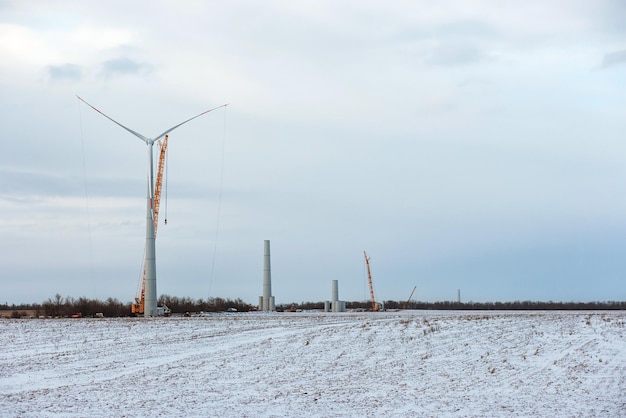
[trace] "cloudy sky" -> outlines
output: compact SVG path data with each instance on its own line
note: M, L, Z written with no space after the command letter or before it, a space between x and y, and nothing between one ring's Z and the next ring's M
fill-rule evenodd
M172 132L169 143L167 182L157 240L157 293L177 296L238 298L255 305L262 290L263 239L271 239L273 292L277 303L328 300L333 279L338 279L340 300L369 299L363 251L369 254L377 300L406 300L415 285L414 300L455 300L459 288L464 301L531 300L586 301L626 299L626 5L620 0L498 2L494 1L228 1L21 1L1 0L0 5L0 144L0 303L41 302L56 295L132 301L141 275L145 236L147 146L76 99L77 94L118 121L149 137L205 110L230 103Z

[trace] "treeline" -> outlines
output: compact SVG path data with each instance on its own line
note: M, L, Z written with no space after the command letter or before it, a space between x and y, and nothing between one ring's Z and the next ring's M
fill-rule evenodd
M63 298L59 293L40 304L0 305L0 309L12 311L12 317L16 318L26 316L28 311L36 317L42 316L51 317L68 317L80 313L81 316L90 317L95 316L96 313L101 313L107 317L112 317L129 316L131 311L130 303L124 303L114 298L109 298L103 301L81 297L77 299L70 297Z
M454 302L450 301L434 302L426 302L414 301L406 302L388 300L384 302L384 308L388 310L402 309L423 310L583 310L626 310L626 301L580 302L544 302L524 301L502 302ZM77 299L70 297L63 298L59 293L40 304L0 305L0 310L12 312L11 317L17 318L30 315L52 317L69 317L79 313L84 317L91 317L101 312L105 317L121 317L132 316L130 302L121 302L114 298L109 298L103 301L81 297ZM162 295L158 300L158 306L167 306L173 314L205 312L222 312L234 307L238 312L256 311L256 306L247 303L240 299L226 299L218 297L199 299ZM324 302L301 302L297 303L280 304L275 307L279 311L302 310L324 310ZM346 301L346 310L371 310L372 306L370 301Z
M212 297L205 300L203 299L195 299L187 297L178 297L166 295L162 295L158 300L158 306L167 306L174 313L199 312L221 312L234 307L238 311L249 311L256 308L252 305L248 304L239 298L234 300L230 299L225 299L218 297Z
M40 304L0 305L0 310L11 311L11 317L17 318L25 316L29 316L28 311L37 317L41 316L52 317L70 317L79 313L83 317L92 317L100 313L107 317L119 317L134 316L131 312L131 302L124 303L114 298L109 298L104 301L82 297L77 299L70 297L63 298L59 293ZM197 312L216 312L225 311L230 308L234 308L240 311L247 311L253 309L252 305L247 304L240 299L233 300L220 298L194 299L185 297L181 298L167 295L162 295L158 300L158 306L166 305L174 313Z
M551 301L545 302L524 301L502 302L471 302L463 303L447 301L437 302L427 302L413 301L407 302L389 300L384 302L384 309L442 310L626 310L626 301L580 302L555 302ZM300 303L282 304L277 306L277 310L289 310L293 309L304 310L324 309L324 302L302 302ZM354 310L359 309L368 310L372 310L372 305L370 301L346 301L346 310Z
M430 303L426 302L409 302L408 307L406 302L399 302L387 301L384 308L391 309L454 310L626 310L626 301L579 302L556 302L550 301L546 302L538 301L488 302L471 302L463 303L447 301Z

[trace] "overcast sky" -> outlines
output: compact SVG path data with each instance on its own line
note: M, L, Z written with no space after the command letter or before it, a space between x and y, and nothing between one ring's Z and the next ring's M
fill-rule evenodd
M205 110L230 103L179 128L170 135L166 202L164 193L157 242L157 293L176 296L239 298L254 305L262 293L263 239L271 240L273 293L277 303L329 300L332 280L338 280L341 300L369 300L363 250L369 253L376 299L406 300L415 285L415 301L455 300L460 288L463 301L595 301L626 300L626 6L623 1L322 1L0 1L0 6L0 144L0 304L41 302L56 295L132 301L140 281L145 240L147 145L77 100L77 94L119 122L149 137Z

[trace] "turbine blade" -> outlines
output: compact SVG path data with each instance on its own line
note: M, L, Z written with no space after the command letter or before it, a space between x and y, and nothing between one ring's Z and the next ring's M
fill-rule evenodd
M224 104L209 110L203 112L185 121L178 124L162 133L158 136L153 139L153 141L156 141L163 137L167 134L184 124L194 119L199 117L212 111L223 107L228 106L228 104Z
M147 143L149 142L149 138L146 137L123 125L105 114L98 109L93 106L77 95L76 97L81 101L102 115L116 124L124 129L142 140Z

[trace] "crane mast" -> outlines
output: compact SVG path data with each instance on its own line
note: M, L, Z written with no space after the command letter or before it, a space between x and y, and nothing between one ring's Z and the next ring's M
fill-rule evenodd
M156 180L154 202L154 219L155 237L157 232L158 224L158 219L161 196L162 184L163 175L168 141L168 135L165 135L163 142L159 141L160 151L159 159L157 176ZM164 221L167 223L167 220Z
M370 268L369 259L370 259L367 255L365 251L364 250L364 254L367 270L368 279L371 298L372 310L374 311L378 311L379 309L378 305L375 301L375 299L373 285Z
M155 188L153 207L154 211L154 225L155 239L158 227L158 217L161 198L162 182L165 163L167 145L168 141L168 135L165 135L163 141L159 141L158 143L160 147L158 167ZM144 264L143 271L143 275L141 281L141 290L140 295L135 297L135 302L131 306L131 312L137 315L143 315L144 313L145 292L146 278L146 269Z

